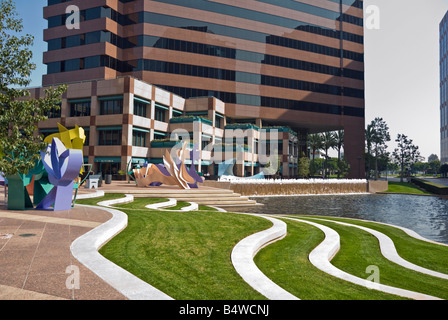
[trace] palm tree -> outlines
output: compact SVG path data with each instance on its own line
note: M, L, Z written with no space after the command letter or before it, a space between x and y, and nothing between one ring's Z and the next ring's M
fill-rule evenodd
M378 158L382 155L386 154L387 143L390 139L389 128L386 122L381 118L375 118L367 127L366 136L369 135L367 140L368 146L369 158L374 157L375 163L375 175L374 179L377 180L378 176ZM369 171L370 169L370 162L369 164ZM372 154L369 153L372 152Z
M322 139L320 134L309 134L308 137L307 142L310 149L312 153L312 166L311 166L314 170L314 166L315 154L318 150L322 149Z
M366 146L367 164L367 174L366 172L367 179L370 179L371 161L372 147L374 136L374 130L372 126L372 125L369 124L366 129L365 132Z
M339 166L340 168L341 154L341 149L343 148L344 142L344 132L343 130L339 130L335 132L335 134L336 144L334 148L338 151L338 178L340 177Z
M327 172L327 162L329 157L328 154L329 149L334 148L337 144L336 136L334 132L326 132L322 134L321 133L322 141L322 148L325 152L325 160L324 164L325 164L324 168L325 176L326 178Z

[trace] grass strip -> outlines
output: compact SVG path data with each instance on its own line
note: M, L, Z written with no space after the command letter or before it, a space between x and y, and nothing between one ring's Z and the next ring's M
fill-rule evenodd
M384 192L387 193L398 193L405 194L424 195L433 195L432 193L425 191L410 183L405 182L401 182L389 181L388 186L389 184L388 190Z
M142 198L138 197L138 198L134 197L134 201L127 203L115 204L114 207L126 209L136 209L149 210L144 206L151 204L166 202L169 200L165 198Z
M340 221L362 226L376 230L383 233L391 238L394 243L398 253L404 259L417 265L436 271L443 273L448 274L448 246L440 245L417 239L408 235L407 233L400 229L392 226L378 223L347 218L326 217L326 216L319 217L315 217L330 220Z
M448 299L448 280L441 279L420 273L400 266L388 260L381 254L378 241L374 236L367 232L353 227L343 226L332 222L322 221L318 221L319 224L325 225L333 229L340 234L341 242L341 249L333 259L332 264L338 268L361 278L367 278L370 274L366 273L367 267L372 266L377 266L380 272L380 283L383 284L408 290L423 293L444 299ZM318 220L310 219L315 222Z
M299 298L303 300L398 300L403 298L350 283L329 275L313 266L308 258L309 254L324 238L324 233L316 227L301 222L288 220L284 219L288 227L288 235L282 240L272 244L260 251L255 258L255 262L262 272L283 288ZM369 274L364 274L364 278L368 278Z
M113 200L123 198L126 196L123 194L113 194L109 193L111 194L106 194L103 196L98 198L78 199L77 198L76 204L87 205L91 205L95 206L96 205L100 202L108 200Z

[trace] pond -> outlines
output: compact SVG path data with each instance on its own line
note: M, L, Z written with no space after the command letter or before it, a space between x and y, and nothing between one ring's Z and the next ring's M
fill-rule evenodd
M335 195L313 196L284 196L260 197L252 198L265 205L254 208L243 208L237 211L244 212L274 214L310 215L333 216L362 219L392 224L413 230L428 239L448 244L448 199L436 197L388 194L362 194L358 195Z

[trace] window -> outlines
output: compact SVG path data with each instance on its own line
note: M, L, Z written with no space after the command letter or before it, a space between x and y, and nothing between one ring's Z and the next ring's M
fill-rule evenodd
M61 105L60 102L57 106L59 107L55 107L50 110L47 115L49 119L50 118L60 118L61 116Z
M102 98L104 99L100 99L100 115L119 114L123 113L123 98L115 99L106 99Z
M103 31L96 31L92 32L86 33L85 38L85 44L90 44L97 43L101 41L101 32Z
M146 132L138 130L133 130L133 139L132 144L133 146L142 147L146 147Z
M278 141L278 155L282 155L283 153L283 141Z
M90 56L92 57L88 57L84 58L84 68L87 69L92 68L96 68L101 66L100 60L100 56Z
M49 136L53 134L59 133L59 129L58 128L55 128L51 129L43 129L39 130L39 134L43 135L43 139L44 139Z
M134 115L140 116L143 117L147 117L147 113L148 107L150 104L150 102L142 99L136 98L134 100Z
M166 110L164 108L158 107L156 105L155 112L155 120L163 122L166 122Z
M98 133L99 138L98 145L121 145L122 135L122 129L108 128L110 129L104 128L106 129L102 128L98 129L99 135Z
M72 59L70 60L66 60L65 63L65 71L73 71L80 70L80 59Z
M89 100L80 100L76 101L69 101L70 105L70 116L73 117L77 117L90 116L91 112L91 101Z
M90 144L90 128L84 128L86 138L84 144L84 146L89 146Z
M66 42L65 46L68 48L77 46L84 45L85 43L85 34L81 34L77 35L71 36L66 37Z
M61 72L61 62L52 62L47 64L47 73L50 74L57 73Z
M202 135L201 144L201 150L209 151L211 150L206 150L208 145L210 145L211 141L212 141L212 137L206 136L207 135Z
M218 128L222 128L222 121L221 116L217 114L215 117L215 127Z
M63 39L60 38L56 39L48 40L48 51L57 50L62 48L62 40Z

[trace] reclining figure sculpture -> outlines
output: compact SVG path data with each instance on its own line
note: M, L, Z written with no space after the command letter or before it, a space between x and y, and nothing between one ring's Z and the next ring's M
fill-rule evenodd
M197 182L202 183L203 181L201 177L197 173L194 167L194 150L191 154L192 162L190 169L185 166L186 148L186 143L184 143L181 149L177 150L177 156L180 161L179 165L175 162L170 153L166 150L163 159L164 165L162 166L148 163L146 167L133 170L136 181L138 187L147 187L151 185L158 185L162 184L169 185L176 185L184 189L197 188Z

